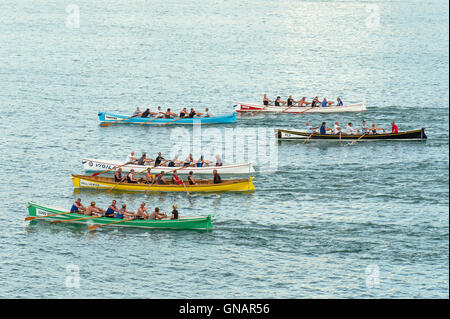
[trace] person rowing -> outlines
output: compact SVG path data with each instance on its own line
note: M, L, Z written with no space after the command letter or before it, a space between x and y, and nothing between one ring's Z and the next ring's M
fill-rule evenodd
M370 128L366 125L366 123L363 119L361 129L362 134L368 134L370 132Z
M100 208L95 206L96 205L95 201L92 201L90 206L87 207L85 211L85 215L90 216L94 215L103 216L101 215L106 211Z
M208 108L205 108L205 112L204 115L205 113L204 117L212 117L212 116Z
M216 154L216 161L215 166L223 166L223 162L219 154Z
M311 133L316 133L316 130L320 127L312 127L308 121L306 121L306 129L308 133L313 134Z
M320 104L320 102L317 95L313 100L311 104L311 107L318 107Z
M163 166L161 165L164 161L164 163L168 161L169 160L164 159L162 156L161 152L158 152L158 156L156 157L154 165L155 167L158 166Z
M199 167L210 166L208 165L212 162L205 160L203 155L202 154L200 158L197 162L196 166Z
M138 161L137 164L142 166L148 164L148 163L154 161L151 159L147 159L146 157L146 153L143 153L141 157Z
M114 176L115 182L121 182L123 180L122 173L122 168L117 168L119 169L115 172Z
M345 133L345 134L352 135L356 133L356 131L354 127L353 127L351 122L349 122L346 128Z
M143 219L148 220L150 216L150 215L147 208L145 206L145 202L142 202L137 211L135 216L136 216L137 219Z
M188 117L189 115L186 108L183 108L179 115L180 118Z
M167 166L170 167L174 167L183 163L183 162L178 160L178 155L175 155L173 159L174 160L170 160Z
M178 206L179 205L175 204L171 207L173 208L171 218L169 219L179 219L179 215L178 210L177 211Z
M104 215L106 217L114 217L119 210L116 205L116 200L113 200L111 205L109 206Z
M371 129L371 134L377 134L378 129L379 130L383 130L381 131L385 132L385 129L380 127L375 127L377 126L373 123L372 123L371 127L370 131Z
M76 213L80 213L83 214L83 213L86 209L86 207L81 204L81 198L78 198L73 204L70 210L70 212Z
M189 118L194 118L196 116L200 116L204 114L202 113L196 112L193 107L192 109L191 107L191 110L189 114Z
M324 97L322 102L321 105L323 107L331 106L334 102L330 101L332 102L328 102L326 98Z
M151 113L149 108L147 108L141 115L142 118L147 118L150 114Z
M137 159L134 155L135 155L135 153L133 150L126 158L125 162L130 163L134 163L138 160Z
M220 176L216 169L214 169L213 172L213 183L216 184L221 183L222 181Z
M173 184L180 185L183 183L182 179L179 177L176 171L174 171L172 176L172 180Z
M133 169L131 169L126 178L127 179L127 183L138 183L138 179L137 181L134 176L135 170Z
M292 95L290 95L287 100L287 106L293 106L294 104L295 103L296 103L292 97Z
M141 112L139 107L137 107L135 112L133 113L133 117L139 116L143 113Z
M331 131L331 128L326 127L326 122L322 122L322 125L320 127L320 134L324 135L327 134L327 131Z
M164 177L165 172L163 171L161 171L159 175L157 175L156 179L158 184L161 185L166 185L167 183L167 182Z
M343 102L342 101L338 96L337 101L337 106L343 106Z
M121 209L116 213L115 218L120 219L130 219L131 216L134 216L134 212L128 211L126 209L126 204L123 204Z
M393 122L391 124L391 133L399 133L399 130L397 125Z
M273 102L273 101L267 98L267 94L264 94L263 100L263 104L264 106L268 106L269 104Z
M281 106L281 104L284 105L286 104L286 101L282 101L280 96L277 96L276 100L274 101L274 105L277 106Z
M164 218L167 218L167 215L165 213L161 213L158 207L155 207L155 209L153 213L151 214L150 219L155 220L160 220Z
M175 113L171 112L171 110L172 109L168 108L164 115L164 118L169 119L170 119L177 116Z
M165 115L164 111L163 113L160 105L159 107L158 105L157 110L157 111L155 115L156 115L156 118L163 118Z
M148 168L146 174L144 178L144 183L148 184L152 184L154 181L154 180L153 176L151 172L151 168Z
M197 183L194 178L193 175L193 171L190 171L188 177L188 181L190 185L196 185Z
M334 126L333 133L336 134L342 133L341 127L340 127L338 122L336 121Z
M298 105L299 107L311 105L311 102L307 102L306 99L306 97L302 97L298 102Z
M193 165L194 163L194 161L192 153L191 152L185 160L183 165L184 167Z

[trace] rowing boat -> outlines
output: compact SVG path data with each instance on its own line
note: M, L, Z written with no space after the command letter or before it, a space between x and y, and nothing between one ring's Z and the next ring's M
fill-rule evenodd
M212 175L214 169L220 174L248 174L256 172L251 163L243 163L241 164L235 164L219 166L193 167L189 167L177 169L178 174L187 174L192 170L194 174L207 175L205 174ZM83 158L82 162L84 170L93 172L107 170L111 170L118 166L125 164L125 161L118 161L97 159L87 158ZM169 173L180 166L173 167L161 166L154 167L151 165L145 165L130 164L121 166L123 172L129 172L132 168L136 171L141 171L152 166L152 173L158 174L162 171Z
M196 180L197 184L195 185L190 185L186 182L180 185L172 184L170 181L168 184L160 185L161 184L130 183L124 182L116 183L113 178L108 177L81 175L72 175L72 179L74 188L114 189L115 190L126 191L149 192L186 192L184 191L193 192L245 192L254 191L255 188L252 182L253 177L249 177L248 179L236 179L222 180L222 182L214 185L211 180ZM172 179L169 177L168 181Z
M119 124L133 124L152 125L156 125L167 124L172 125L171 121L174 124L192 125L195 124L225 124L236 123L237 121L235 111L231 114L221 116L209 117L183 118L181 119L177 117L168 119L164 118L160 118L152 120L154 118L131 117L128 115L115 114L106 112L99 112L98 115L100 123L101 124L116 122Z
M305 106L301 107L295 106L290 107L286 106L270 106L266 107L265 105L250 103L236 103L237 108L236 111L241 113L250 112L278 113L291 113L295 114L318 113L327 113L350 112L362 112L367 110L366 106L362 103L346 103L342 106L336 106L334 105L326 107L319 106L315 107Z
M386 133L368 134L363 136L363 134L323 134L315 133L311 135L311 133L303 131L276 129L278 139L285 140L307 139L309 136L311 140L354 140L359 139L367 141L372 140L423 140L427 139L427 135L425 133L425 129L421 127L421 129L396 133Z
M205 230L212 229L212 219L213 215L208 215L206 216L180 216L179 219L173 220L169 219L153 220L134 220L113 224L110 226L121 227L147 228L149 229L184 229ZM30 202L27 204L29 216L46 216L65 212L64 209L41 205ZM92 224L100 224L105 225L120 220L115 218L101 217L92 219L72 221L69 223ZM74 213L54 216L44 217L41 219L52 220L66 220L86 217L85 215Z

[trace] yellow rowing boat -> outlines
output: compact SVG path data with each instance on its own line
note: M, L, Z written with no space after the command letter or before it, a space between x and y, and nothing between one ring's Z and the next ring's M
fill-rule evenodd
M248 179L236 179L222 180L222 182L217 184L213 184L212 180L197 180L197 185L190 185L185 181L185 188L183 184L179 185L173 184L170 181L168 184L164 185L155 184L151 185L143 183L129 183L125 182L115 183L114 178L97 176L79 175L72 175L72 179L74 188L115 189L113 190L132 191L165 192L186 192L186 188L190 192L245 192L254 191L255 188L252 182L253 177L249 177Z

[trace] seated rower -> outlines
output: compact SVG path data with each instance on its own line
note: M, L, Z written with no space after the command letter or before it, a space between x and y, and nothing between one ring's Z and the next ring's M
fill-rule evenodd
M158 166L162 166L161 164L165 163L169 160L164 159L162 156L161 152L158 152L158 156L156 157L154 165L155 167Z
M399 133L399 130L397 125L393 122L391 124L391 133Z
M85 215L90 216L94 215L101 216L102 216L103 213L105 213L105 210L102 209L95 206L96 205L95 201L92 201L90 206L87 207L85 211Z
M147 159L146 157L146 153L143 153L141 157L138 161L137 164L142 166L148 164L148 163L154 161L151 159Z
M135 215L137 219L143 219L148 220L150 217L150 215L147 208L145 206L145 202L142 202Z
M144 178L144 183L148 184L152 184L154 181L154 180L153 176L151 172L151 168L148 168L146 174Z
M180 185L183 183L182 179L179 177L176 171L176 170L173 172L172 179L173 184Z
M197 162L197 166L196 164L197 167L201 167L210 166L208 165L212 162L210 161L205 160L203 155L202 154L200 158Z
M167 184L167 183L164 177L165 172L164 171L160 171L162 172L158 175L157 175L156 179L158 184L160 185L164 185Z
M188 117L189 115L186 108L183 108L179 115L180 118Z
M216 161L215 166L223 166L223 163L221 158L219 154L217 154L216 157Z
M343 102L342 101L338 96L337 101L337 106L343 106Z
M164 116L166 119L170 119L177 116L175 113L171 112L171 110L172 109L168 108L164 115Z
M149 108L147 108L141 115L142 118L147 118L150 114L151 113Z
M313 134L311 133L316 133L316 130L320 127L312 127L308 121L306 123L306 129L308 133Z
M175 166L183 163L183 162L178 160L178 155L174 155L176 156L173 158L174 159L169 161L167 166L170 167L175 167Z
M134 117L139 116L141 116L142 112L141 112L139 107L137 107L135 112L133 114Z
M153 213L151 214L150 219L155 220L160 220L164 218L167 218L167 215L164 213L162 213L160 212L158 207L155 207L155 209Z
M179 214L177 210L178 207L177 204L174 204L173 207L172 214L170 219L179 219Z
M353 127L351 122L349 122L346 128L345 133L345 134L352 135L356 133L356 131L354 127Z
M212 117L212 116L208 108L205 108L204 118L205 117Z
M281 106L281 104L284 105L286 104L286 101L282 101L280 96L277 96L276 100L274 101L274 105L277 106Z
M214 169L213 172L213 183L216 184L220 183L222 182L221 178L216 169Z
M293 106L294 104L295 103L296 103L292 97L292 95L290 95L287 100L287 106Z
M368 134L370 132L370 128L367 126L365 121L363 119L362 124L361 130L362 134Z
M126 158L125 162L130 163L136 163L137 159L134 155L135 155L135 153L133 150Z
M194 178L193 175L193 171L190 171L188 177L188 181L190 185L196 185L197 183Z
M263 104L264 106L268 106L269 104L273 102L272 100L268 99L266 94L264 94L263 100Z
M185 167L193 165L194 161L192 153L191 152L185 160L183 166Z
M377 126L373 123L372 123L371 127L370 131L371 129L371 134L377 134L377 130L383 130L381 131L385 132L385 129L383 128L375 127Z
M334 134L338 134L342 133L341 127L340 127L338 122L336 120L333 131Z
M306 99L306 97L301 97L303 98L298 101L298 105L299 107L311 105L311 102L307 102Z
M313 100L311 104L311 107L318 107L320 104L320 102L317 95Z
M134 176L135 170L133 169L131 169L126 178L127 179L127 183L138 183L138 179L137 181Z
M86 209L81 203L81 198L78 198L73 204L70 210L70 212L83 214Z
M126 204L123 204L121 209L116 213L115 218L120 219L131 219L135 214L134 212L128 211L126 209Z
M322 125L320 127L320 134L324 135L327 134L327 131L331 131L331 128L327 128L326 126L326 122L322 122Z
M114 176L115 180L115 182L119 182L123 181L122 173L122 169L121 167L115 172Z
M165 114L161 109L161 106L158 106L156 114L155 114L157 118L162 118L166 115Z
M116 200L113 200L111 205L109 206L104 215L106 217L114 217L119 210L116 205Z
M330 101L332 102L328 102L326 98L324 97L321 105L323 106L321 107L326 107L330 106L335 102Z

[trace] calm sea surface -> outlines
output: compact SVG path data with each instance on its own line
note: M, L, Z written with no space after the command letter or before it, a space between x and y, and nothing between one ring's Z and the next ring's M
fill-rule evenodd
M220 1L35 1L0 1L0 156L3 172L0 187L0 297L5 298L388 298L449 298L449 219L449 46L448 1ZM173 126L156 127L98 126L97 111L113 111L128 114L137 106L190 107L209 107L214 114L231 113L236 101L258 102L264 92L271 96L342 97L344 101L364 101L368 108L366 113L240 116L238 124L203 131L215 146L226 147L225 136L264 130L269 137L274 128L304 128L304 122L353 122L358 127L363 119L389 130L392 119L404 130L426 127L427 142L359 142L350 147L331 142L301 144L296 142L265 143L277 151L269 156L276 169L268 170L259 162L254 182L257 191L251 194L138 194L73 190L70 174L82 173L81 158L87 157L123 160L129 151L170 154L181 138L186 142L183 157L190 151L193 128L177 129ZM25 221L28 201L68 208L77 197L105 208L113 198L135 210L141 201L167 211L175 201L182 215L215 214L213 232L116 229L110 227L90 234L85 226ZM70 267L79 268L79 288L70 287ZM70 3L79 7L79 29L71 21ZM199 152L214 155L206 141ZM174 138L176 131L184 136Z

